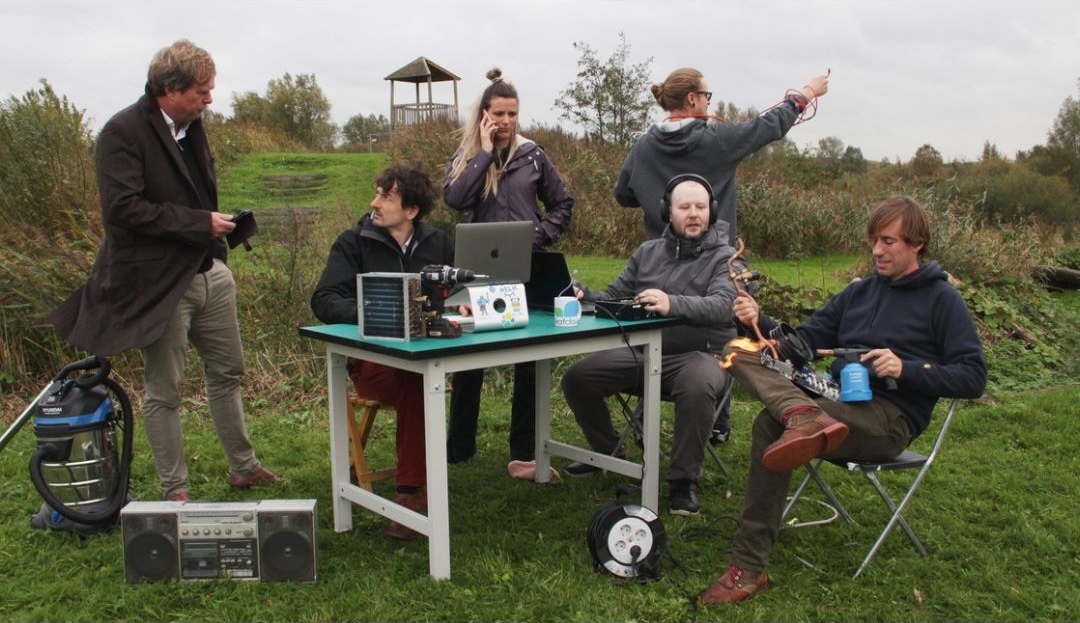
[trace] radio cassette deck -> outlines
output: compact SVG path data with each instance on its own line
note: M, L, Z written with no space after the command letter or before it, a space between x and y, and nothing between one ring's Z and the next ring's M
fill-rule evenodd
M271 500L235 502L130 502L121 512L126 578L128 582L168 580L206 580L224 578L243 580L289 581L314 581L316 576L317 542L315 499L307 500Z

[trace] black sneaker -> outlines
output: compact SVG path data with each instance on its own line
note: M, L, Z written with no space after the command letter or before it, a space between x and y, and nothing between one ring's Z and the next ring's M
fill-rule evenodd
M574 461L563 468L564 473L572 477L582 477L589 476L597 472L602 471L602 469L590 463ZM619 459L626 459L626 454L624 450L612 456Z
M714 446L725 443L729 440L731 431L730 426L725 424L712 429L709 438L709 443Z
M588 476L600 471L601 469L591 464L576 461L569 464L563 468L564 473L572 477L583 477Z
M700 506L696 490L696 483L689 480L674 480L669 482L669 511L671 515L692 516L699 514Z

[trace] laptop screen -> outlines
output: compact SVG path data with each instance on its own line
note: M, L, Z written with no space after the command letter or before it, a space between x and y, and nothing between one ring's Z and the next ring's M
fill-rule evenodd
M518 222L468 223L457 224L455 230L455 250L454 267L463 268L491 277L486 281L514 281L523 283L529 280L530 274L534 224L530 221Z
M577 273L571 274L568 268L565 257L562 253L549 251L534 251L532 255L531 268L531 276L525 287L528 304L531 309L550 311L554 309L553 301L556 296L573 296L574 292L572 282ZM582 303L582 313L592 313L594 306L590 303Z

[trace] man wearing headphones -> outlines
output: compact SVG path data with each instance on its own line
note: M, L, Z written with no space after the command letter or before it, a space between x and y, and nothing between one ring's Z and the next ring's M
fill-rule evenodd
M683 174L670 179L665 190L661 213L666 226L660 238L646 241L633 253L623 271L605 291L575 288L577 296L585 301L632 298L651 314L682 317L686 324L663 329L661 393L672 398L675 406L674 439L668 476L670 513L678 515L696 515L700 508L696 491L708 438L713 424L713 408L730 379L716 362L725 344L737 334L732 308L737 293L729 279L727 261L736 251L728 242L728 223L717 219L716 205L709 182L697 174ZM640 350L627 348L593 353L570 366L560 381L566 400L594 452L614 453L620 437L613 425L605 398L619 392L641 394L642 360ZM563 470L570 476L586 476L600 470L591 465L574 461Z

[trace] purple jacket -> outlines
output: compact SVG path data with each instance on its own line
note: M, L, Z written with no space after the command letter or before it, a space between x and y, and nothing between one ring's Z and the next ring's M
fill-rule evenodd
M450 207L463 213L464 222L486 222L531 221L535 224L534 235L534 247L543 249L548 247L564 234L570 222L574 202L557 171L541 147L531 141L522 142L519 136L519 146L512 156L498 184L496 195L481 198L488 168L494 163L493 153L479 151L469 162L465 170L457 180L452 182L450 177L453 165L461 153L456 153L449 166L444 184L444 201ZM537 199L544 204L548 214L541 216Z

